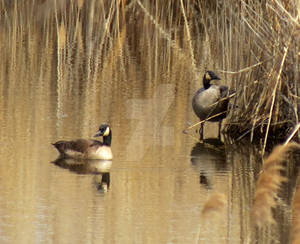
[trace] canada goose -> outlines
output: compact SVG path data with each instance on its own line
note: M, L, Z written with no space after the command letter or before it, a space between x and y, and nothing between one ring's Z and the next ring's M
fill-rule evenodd
M72 141L59 141L53 144L52 144L59 152L61 157L67 158L84 159L97 159L110 160L113 158L111 148L112 132L108 124L102 124L94 137L103 136L103 142L97 141L99 140L94 140L80 139Z
M218 136L220 139L221 124L223 119L226 117L227 113L226 113L230 97L227 96L235 91L229 91L228 86L218 85L213 85L209 83L213 80L221 80L214 72L210 71L206 71L203 77L203 88L199 89L195 94L192 101L193 110L200 120L204 120L210 117L215 116L207 121L214 122L219 122L219 127ZM200 139L203 140L203 127L204 123L202 123L200 130Z

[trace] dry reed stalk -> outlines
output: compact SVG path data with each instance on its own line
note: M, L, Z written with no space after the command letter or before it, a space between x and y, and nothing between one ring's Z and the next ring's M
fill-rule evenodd
M287 55L290 44L291 38L290 39L286 48L284 48L285 52L284 52L280 66L280 68L277 77L274 89L272 95L272 101L269 114L269 118L265 135L263 147L262 152L263 156L264 155L267 142L268 135L271 122L273 110L275 102L276 95L277 89L280 79L283 68L283 66L285 62Z
M83 5L85 0L77 0L77 3L79 11L80 11Z
M77 0L78 11L77 12L75 24L74 37L75 38L77 38L78 32L78 27L79 29L81 25L80 20L80 13L85 0Z
M289 142L298 131L300 128L300 123L298 123L295 127L291 134L290 135L287 139L284 144L288 144Z
M297 1L291 1L275 0L277 1L257 2L242 1L238 7L234 1L226 1L225 8L229 10L218 14L220 19L224 17L232 28L223 28L221 23L218 31L210 33L218 33L222 36L238 34L239 38L236 43L230 42L223 48L224 52L223 57L229 56L232 65L225 60L223 62L223 70L240 70L236 72L229 71L224 73L238 74L235 86L239 95L235 98L241 109L232 113L228 118L240 122L240 125L227 125L226 131L237 137L242 133L252 128L251 135L252 139L255 133L261 137L265 138L264 147L267 142L267 137L271 137L275 134L277 138L282 137L290 130L291 125L299 123L297 113L299 106L293 95L299 96L299 91L297 83L299 83L299 59L297 55L299 48L299 40L298 35L295 29L299 28L300 20L296 10L300 5ZM269 120L267 124L263 124L255 130L257 121L263 121L267 116ZM252 87L248 85L254 80L258 80L258 85ZM253 42L246 44L241 43L246 39L250 38ZM221 38L217 40L220 44L224 40ZM279 126L277 122L287 121ZM248 58L244 60L239 57L245 57L245 54ZM277 74L273 77L267 74ZM239 19L242 21L234 21Z
M155 17L154 18L151 14L141 2L140 0L136 0L137 5L138 4L145 14L154 25L155 27L159 32L161 36L167 40L169 45L175 50L176 50L178 55L179 55L179 58L181 61L190 62L190 59L192 59L193 66L192 64L193 71L195 71L195 67L194 63L195 63L193 51L195 50L190 46L191 57L187 57L189 56L185 54L187 53L181 48L179 43L176 41L176 37L173 41L172 35L165 30L160 23L159 24ZM186 23L187 25L187 19L185 19ZM183 12L182 8L181 9ZM191 46L191 41L190 44Z
M285 145L280 145L275 147L270 155L268 156L263 165L262 171L258 179L256 189L252 211L253 220L256 225L260 227L264 224L269 223L274 223L274 219L272 213L272 208L276 207L277 203L275 199L277 196L282 183L288 179L286 177L281 175L281 171L285 169L281 164L286 160L288 152L289 152L295 149L300 149L300 145L296 143L289 143Z
M114 63L116 59L116 57L118 57L122 55L126 39L126 36L127 30L125 26L121 31L120 36L116 41L115 39L115 44L112 46L114 47L109 53L105 59L104 63L103 64L103 68L105 71L106 67L111 67Z
M216 102L208 106L210 107L214 106L223 101L233 97L236 95L236 92L230 95L220 99Z
M195 63L194 52L193 48L191 35L188 21L187 19L185 10L183 0L180 0L181 8L183 14L185 25L186 30L187 34L187 40L189 44L189 48L191 57L192 64L194 71L196 71L196 67Z
M237 74L242 73L247 71L251 71L252 69L265 63L269 61L275 57L271 57L263 61L259 62L255 64L241 69L236 71L222 70L218 70L218 72L228 74Z
M293 203L293 211L292 228L292 244L300 244L300 184L298 184L298 186L294 196ZM298 178L299 180L300 175L299 173Z
M220 193L213 193L215 194L211 195L207 202L205 204L202 210L201 214L203 218L211 217L213 215L220 214L224 210L226 203L226 197L224 194Z
M65 47L66 43L66 31L65 26L63 21L59 27L59 34L58 38L59 44L59 48L62 49Z
M194 128L194 127L203 123L222 114L226 113L228 111L223 111L225 112L221 112L212 116L211 116L204 120L202 120L194 124L183 130L183 133L186 133L187 131L188 130Z
M78 48L77 52L81 54L83 53L84 49L84 44L82 30L82 26L83 25L79 24L78 30L76 34L76 38L78 46ZM75 62L77 62L79 58L75 60L77 61Z

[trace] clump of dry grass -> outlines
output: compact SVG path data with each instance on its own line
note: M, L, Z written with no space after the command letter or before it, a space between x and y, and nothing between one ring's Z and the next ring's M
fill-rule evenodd
M232 50L228 53L223 54L228 57L228 66L227 70L236 70L236 72L227 72L235 75L231 77L236 80L235 86L238 94L235 101L238 105L239 109L233 110L231 119L226 128L227 132L234 136L239 136L244 133L251 136L251 139L255 138L254 133L258 137L265 137L265 146L268 138L284 138L287 133L299 122L299 90L299 37L298 30L300 22L299 13L297 10L297 1L278 0L274 1L243 1L241 5L235 4L231 1L227 1L227 4L236 7L236 11L232 11L226 16L238 30L239 43L245 38L249 38L252 40L250 45L241 47L229 41L227 50ZM240 57L244 57L247 54L249 65L243 63ZM235 32L234 27L232 31L224 29L225 34L231 35ZM240 21L233 21L239 17ZM232 64L237 61L241 63ZM239 68L240 65L245 66ZM245 67L249 67L248 71Z
M295 143L287 143L289 144L276 146L271 154L267 158L264 162L263 166L262 171L257 182L253 208L252 209L252 215L254 223L258 226L268 223L274 223L274 219L272 213L272 208L276 207L277 203L276 198L278 194L281 184L288 179L280 173L284 168L282 164L286 159L288 152L294 149L300 148L299 144Z
M202 210L201 215L205 218L210 217L213 215L219 214L224 210L226 203L226 198L224 194L220 193L214 193L208 200L205 204Z
M298 185L297 189L294 196L293 205L293 213L292 230L292 244L299 244L300 242L300 185ZM300 176L299 174L298 179Z

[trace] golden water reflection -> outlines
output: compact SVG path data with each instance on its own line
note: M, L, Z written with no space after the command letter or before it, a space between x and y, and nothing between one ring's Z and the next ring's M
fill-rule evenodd
M166 120L166 126L155 128L145 124L140 134L134 131L137 121L124 122L124 117L117 121L111 120L113 131L113 150L115 157L111 164L101 165L101 162L89 162L85 163L60 159L54 161L58 153L49 143L61 138L90 137L99 124L91 126L89 135L83 132L87 129L63 122L62 128L48 122L57 120L49 114L49 119L35 119L31 114L27 120L12 120L6 124L7 130L0 130L10 140L1 148L0 181L0 192L1 236L2 240L11 243L53 242L58 243L80 242L107 243L243 243L263 243L258 240L271 241L287 238L288 234L289 216L288 211L282 209L280 227L264 234L255 231L251 224L249 215L256 178L259 171L261 160L256 147L249 145L230 146L215 139L207 139L202 143L196 142L193 138L181 133L183 126L177 125L171 120ZM202 220L201 213L203 206L213 191L225 194L227 201L226 210L218 219ZM133 142L143 148L144 155L136 157L137 151L128 149L126 144L133 133L137 133ZM167 138L161 136L169 133L172 126L174 133L171 142L159 145L158 141L162 141ZM103 182L108 186L108 190L104 195L101 186ZM75 117L76 111L67 111L68 116ZM102 173L109 173L109 184L106 175ZM42 105L31 104L29 107ZM190 132L196 137L196 132ZM19 117L17 112L14 117Z

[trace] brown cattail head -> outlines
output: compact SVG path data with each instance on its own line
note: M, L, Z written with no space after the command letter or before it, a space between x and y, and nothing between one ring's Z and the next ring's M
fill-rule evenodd
M254 200L254 204L252 210L252 215L254 223L258 226L268 223L274 223L274 220L271 209L276 207L277 203L275 199L283 182L287 181L287 178L281 174L281 171L284 170L282 163L286 160L288 152L294 149L299 149L300 145L296 143L289 143L285 145L280 145L275 147L270 155L265 159L263 166L262 171L258 179L256 189Z

